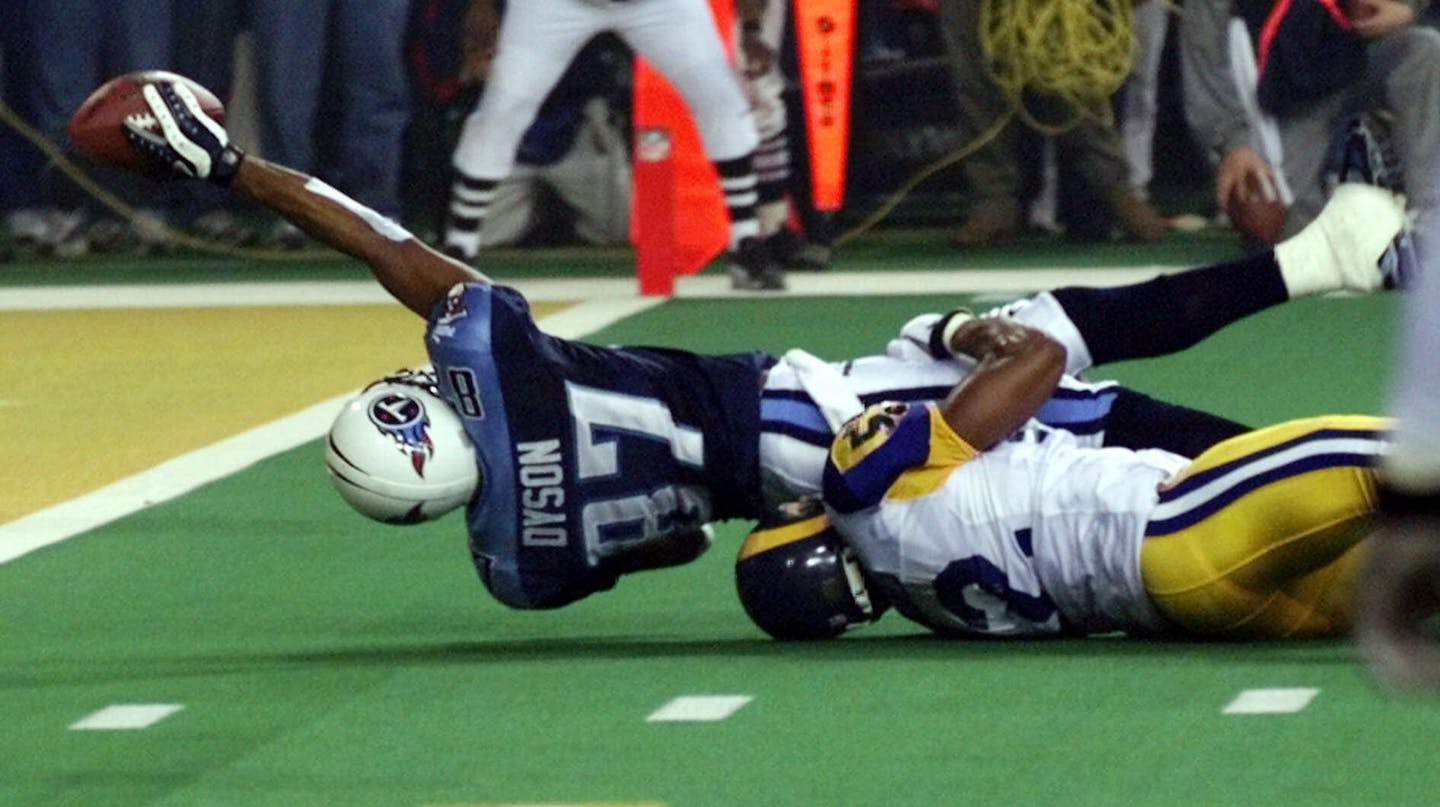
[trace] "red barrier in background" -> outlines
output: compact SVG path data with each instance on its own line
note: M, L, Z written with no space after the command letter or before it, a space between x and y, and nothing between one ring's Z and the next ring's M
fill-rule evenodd
M855 0L794 0L793 9L809 150L813 205L818 210L833 212L842 207L849 127L855 11Z
M635 141L635 164L633 178L631 241L635 245L640 293L648 295L671 295L675 276L696 273L728 247L728 218L715 169L705 153L689 111L679 95L660 74L637 57L635 72L633 122ZM710 0L718 29L729 53L733 36L733 0Z

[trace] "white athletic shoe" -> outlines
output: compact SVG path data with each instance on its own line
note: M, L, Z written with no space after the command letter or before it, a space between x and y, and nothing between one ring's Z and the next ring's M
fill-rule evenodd
M1413 220L1407 215L1406 224L1387 249L1378 262L1384 289L1407 289L1414 280L1418 267L1418 259L1415 249Z
M1379 263L1405 225L1404 198L1394 192L1372 185L1351 182L1338 185L1330 200L1314 220L1293 237L1276 246L1275 253L1294 296L1341 289L1357 292L1370 292L1379 288L1386 282Z
M1346 288L1353 291L1372 292L1383 284L1381 259L1405 226L1404 198L1395 193L1374 185L1358 183L1344 183L1337 187L1330 201L1316 219L1325 232Z
M778 264L770 253L766 244L759 236L741 239L736 249L728 254L730 275L733 289L740 290L784 290L786 286L784 269Z

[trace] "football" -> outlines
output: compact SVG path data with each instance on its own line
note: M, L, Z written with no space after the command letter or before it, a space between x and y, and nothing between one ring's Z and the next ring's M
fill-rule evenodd
M150 127L156 126L141 91L146 84L167 80L183 84L190 89L208 116L223 124L225 111L223 105L215 95L197 83L180 75L163 71L140 71L119 76L104 83L83 102L70 119L67 132L70 141L80 153L103 165L144 173L150 172L153 168L142 155L133 149L123 132L123 121L132 117Z
M1273 197L1275 192L1266 193L1260 188L1252 187L1233 194L1225 208L1225 212L1237 230L1261 242L1271 245L1277 243L1288 216L1288 206Z

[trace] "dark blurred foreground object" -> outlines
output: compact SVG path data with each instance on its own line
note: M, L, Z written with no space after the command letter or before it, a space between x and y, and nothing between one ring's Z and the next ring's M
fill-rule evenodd
M1382 526L1371 539L1371 547L1356 583L1358 602L1356 635L1362 657L1376 678L1386 686L1401 692L1426 691L1440 693L1440 628L1436 622L1440 609L1440 494L1416 496L1381 490Z

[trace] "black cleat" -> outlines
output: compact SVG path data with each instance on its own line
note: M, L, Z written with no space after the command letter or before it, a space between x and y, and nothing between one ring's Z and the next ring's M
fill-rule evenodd
M765 241L757 237L743 238L735 250L729 253L729 272L733 288L737 290L782 290L786 288L784 270L771 254Z
M1329 191L1345 182L1357 182L1374 185L1398 193L1404 192L1402 167L1392 142L1391 122L1387 114L1366 112L1355 115L1346 122L1345 131L1332 143L1324 161L1324 177Z
M787 228L783 228L765 240L767 246L774 259L785 269L799 271L823 271L828 270L831 252L830 247L808 241L797 233Z
M456 245L452 244L444 244L440 251L446 256L456 261L469 265L473 265L477 256L475 253L466 253L463 249Z

